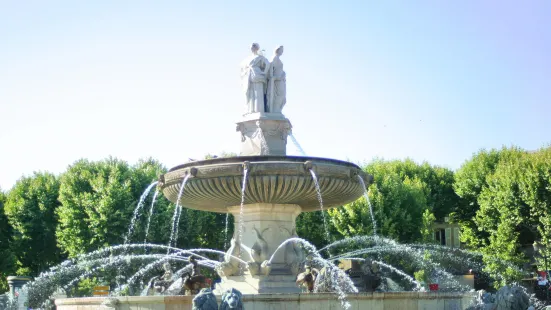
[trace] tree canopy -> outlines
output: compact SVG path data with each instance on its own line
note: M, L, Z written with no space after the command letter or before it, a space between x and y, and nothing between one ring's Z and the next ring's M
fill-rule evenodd
M5 212L9 222L13 229L11 249L17 260L18 274L26 274L35 275L46 268L59 262L61 253L57 247L55 232L57 223L56 209L60 204L58 200L59 182L58 178L52 174L45 172L41 173L35 172L32 176L24 177L17 181L13 188L8 193L5 205Z
M11 249L12 236L13 232L11 227L5 214L5 209L4 205L6 200L5 194L0 190L0 292L6 291L8 288L6 277L15 271L15 257Z
M517 267L528 262L524 249L532 247L533 241L539 241L544 247L551 248L551 148L546 148L533 152L526 152L516 149L504 149L498 152L499 159L491 172L486 175L484 183L480 188L480 194L476 197L479 207L476 211L470 226L474 226L479 233L475 233L471 230L465 229L464 238L469 241L471 246L477 245L484 255L484 260L489 272L495 276L500 273L505 275L497 284L502 284L519 279L521 275ZM538 262L541 269L547 269L551 266L545 266L541 258ZM549 257L550 251L546 250L544 254ZM479 153L473 160L480 160Z
M367 165L363 170L374 176L374 182L369 187L369 196L377 225L378 234L395 239L401 242L412 242L423 239L422 226L423 218L442 220L459 205L459 197L453 192L453 171L440 167L432 166L427 163L418 164L411 160L399 161L400 160L386 161L378 159ZM368 235L373 233L373 227L369 208L366 197L363 197L341 208L337 208L329 210L332 222L340 234L346 237L357 235Z
M165 168L154 160L140 161L136 166L130 166L127 162L114 158L109 158L102 161L92 162L83 159L76 162L68 168L66 172L62 174L59 195L60 206L57 210L59 221L57 232L58 242L61 249L71 257L103 247L122 243L134 210L143 191L151 182L155 181Z

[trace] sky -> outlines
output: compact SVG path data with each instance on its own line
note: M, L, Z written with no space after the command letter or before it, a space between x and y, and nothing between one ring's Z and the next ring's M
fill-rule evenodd
M140 158L152 157L171 167L210 153L239 152L240 135L234 129L244 110L244 95L240 88L239 63L249 55L251 42L258 42L269 59L277 45L285 45L282 59L287 76L287 103L283 112L293 125L293 133L308 156L336 158L364 164L376 158L424 161L456 170L478 150L514 145L530 150L548 146L551 140L551 1L537 0L524 2L504 0L468 1L155 1L92 1L0 1L0 189L9 190L19 178L39 170L60 174L78 159L100 160L112 156L135 164ZM297 148L289 141L288 154L299 155Z

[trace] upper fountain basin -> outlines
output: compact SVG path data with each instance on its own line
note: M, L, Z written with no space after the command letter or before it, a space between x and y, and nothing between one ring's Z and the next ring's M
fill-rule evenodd
M359 180L358 175L362 178L367 187L371 183L373 178L356 165L348 162L323 158L288 156L241 156L237 157L221 158L189 162L173 168L160 177L159 185L165 196L171 201L176 203L182 182L186 175L190 175L180 198L180 204L185 207L198 210L226 213L228 207L240 205L244 169L248 169L247 185L245 191L245 204L264 203L299 205L303 211L318 211L320 207L316 192L315 184L309 169L314 171L317 177L322 195L324 208L329 208L339 206L354 201L362 195L365 190Z

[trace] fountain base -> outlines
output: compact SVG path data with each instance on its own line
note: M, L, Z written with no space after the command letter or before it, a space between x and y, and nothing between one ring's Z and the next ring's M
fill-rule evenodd
M237 125L236 130L241 133L241 149L240 156L271 155L277 155L282 156L286 155L286 151L287 137L290 132L292 127L290 121L284 117L282 113L253 113L245 116Z
M220 295L228 289L234 288L245 294L262 294L285 293L299 293L302 291L295 284L295 280L296 276L292 275L286 275L252 276L247 274L242 276L232 276L223 278L221 283L216 284L215 294Z
M371 309L395 309L422 310L466 309L471 306L475 296L475 293L443 293L421 292L392 292L390 293L367 293L349 294L346 299L351 305L350 310ZM243 294L243 304L245 309L253 309L257 310L272 309L302 310L309 309L342 309L340 302L335 294L322 293L324 294L259 294L255 295ZM193 296L154 296L140 297L131 296L111 298L119 301L114 304L113 310L136 309L144 309L166 310L170 309L191 310ZM78 298L56 299L57 310L77 310L100 309L110 309L104 306L107 298L91 297L93 298ZM220 295L217 302L220 303Z

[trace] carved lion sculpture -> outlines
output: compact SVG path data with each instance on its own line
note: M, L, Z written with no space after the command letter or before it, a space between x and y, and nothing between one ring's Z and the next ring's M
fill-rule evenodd
M234 288L230 289L228 289L222 296L221 304L220 305L219 310L223 310L232 309L242 310L244 309L242 301L242 293Z
M218 310L218 306L217 302L216 297L210 288L204 288L194 297L192 302L193 304L192 310Z

